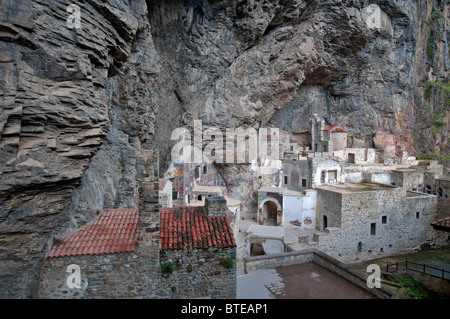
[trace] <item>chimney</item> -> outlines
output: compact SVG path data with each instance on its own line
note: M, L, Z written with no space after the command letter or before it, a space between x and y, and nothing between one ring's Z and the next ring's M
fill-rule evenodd
M227 205L227 203L225 197L221 196L213 195L207 195L205 199L205 212L207 217L213 217L226 216L228 210Z

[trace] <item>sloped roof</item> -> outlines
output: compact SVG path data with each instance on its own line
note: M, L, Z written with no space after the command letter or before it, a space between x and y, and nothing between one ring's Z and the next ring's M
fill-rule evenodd
M337 125L328 125L330 126L326 126L323 130L324 131L329 131L333 133L336 132L348 133L346 132L348 131L342 128Z
M161 208L160 215L160 228L161 250L180 250L188 248L193 248L206 249L210 247L231 248L236 246L232 230L226 216L214 217L208 217L204 214L203 207L175 207L171 208Z
M439 230L450 231L450 198L445 201L445 202L440 209L437 215L435 220L431 223L431 225L435 230Z
M137 209L112 209L106 210L92 223L84 227L72 234L57 240L53 245L50 252L45 257L46 259L62 257L88 255L111 254L126 252L137 252L139 231L138 224L139 213Z
M164 190L164 189L166 185L169 180L167 179L160 179L159 182L159 190Z

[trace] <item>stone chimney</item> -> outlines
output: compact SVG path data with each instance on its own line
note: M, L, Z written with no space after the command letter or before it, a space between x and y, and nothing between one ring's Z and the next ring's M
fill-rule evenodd
M205 213L207 217L211 217L226 216L228 211L227 204L225 197L221 196L213 195L208 195L205 199Z

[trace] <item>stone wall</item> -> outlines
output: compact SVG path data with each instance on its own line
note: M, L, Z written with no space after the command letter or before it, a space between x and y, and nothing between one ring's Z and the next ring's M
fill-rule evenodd
M342 196L340 193L334 192L330 192L324 189L318 188L317 191L316 218L316 225L319 230L324 230L324 220L323 216L326 216L327 222L327 227L341 227Z
M222 299L236 298L236 252L235 248L225 249L215 247L211 247L206 249L169 250L161 251L160 255L161 265L168 262L173 265L173 272L162 274L161 284L164 289L170 291L172 298L191 298L206 297ZM231 258L234 265L230 268L226 268L221 263L221 258Z
M347 133L345 132L332 132L330 135L330 139L332 146L333 149L331 150L330 148L330 151L334 151L341 150L347 148Z
M328 253L333 257L346 262L354 262L410 252L416 249L420 249L422 245L440 246L445 244L446 237L440 233L433 230L430 224L436 213L436 197L418 193L407 193L405 189L399 188L388 188L384 190L341 193L318 189L318 202L322 202L317 208L317 217L319 222L324 214L329 216L328 221L329 229L314 238L319 244L318 248ZM338 218L340 213L341 225L334 224ZM339 196L342 196L340 210L338 204ZM376 232L372 233L372 223ZM415 213L419 212L418 219Z
M89 256L79 256L50 259L45 260L41 272L40 277L39 298L78 299L131 298L170 298L170 292L161 285L160 271L155 263L145 257L138 254L130 253L122 253L118 254ZM79 265L81 273L81 288L72 288L68 286L67 280L71 273L66 270L69 265Z
M206 196L205 201L205 207L206 213L208 217L212 217L225 216L227 213L228 209L226 199L222 196Z
M283 159L283 174L288 177L288 182L286 185L284 182L284 178L282 178L282 187L290 187L293 189L297 189L302 188L302 179L306 179L306 186L304 187L311 188L310 172L310 168L309 161L305 160L301 160ZM292 183L294 174L298 177L298 183Z

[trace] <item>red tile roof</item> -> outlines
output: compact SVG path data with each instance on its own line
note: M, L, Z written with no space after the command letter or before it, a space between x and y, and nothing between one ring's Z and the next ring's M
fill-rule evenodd
M139 213L137 209L111 209L105 211L92 223L82 228L73 234L57 240L54 244L50 252L44 258L52 258L85 255L112 254L124 252L137 252L139 230L138 229L138 223Z
M168 180L169 179L160 179L159 182L159 190L163 190L164 189L166 184L167 184Z
M450 231L450 199L447 199L442 206L439 211L435 219L431 224L431 225L435 230L439 230Z
M339 132L347 133L347 131L346 130L341 128L337 125L331 125L327 126L323 129L324 131Z
M433 221L431 224L435 230L443 230L449 232L450 230L450 217L447 217L442 219Z
M204 214L203 207L176 207L172 208L161 208L160 215L160 228L161 250L179 250L187 248L195 248L206 249L210 247L231 248L236 246L232 230L226 216L214 217L208 217Z

